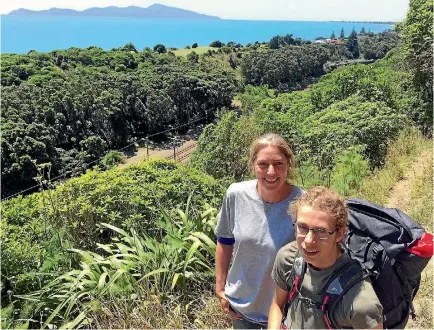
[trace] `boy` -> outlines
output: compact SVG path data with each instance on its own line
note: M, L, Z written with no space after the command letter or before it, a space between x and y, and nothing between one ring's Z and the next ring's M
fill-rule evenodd
M291 302L286 316L288 329L323 329L331 327L321 308L324 303L323 299L327 284L337 269L351 260L341 247L340 243L344 237L348 221L347 209L344 201L339 195L324 187L314 187L308 191L298 200L289 207L295 226L296 241L288 244L279 250L273 267L272 276L276 284L274 299L270 308L268 329L279 329L281 324L283 307L289 297L288 285L293 280L293 267L300 267L294 259L306 261L306 266L301 285L299 290L291 290L295 298ZM368 278L364 279L349 289L334 309L333 318L336 324L341 328L350 328L363 329L370 328L383 329L383 318L382 307Z

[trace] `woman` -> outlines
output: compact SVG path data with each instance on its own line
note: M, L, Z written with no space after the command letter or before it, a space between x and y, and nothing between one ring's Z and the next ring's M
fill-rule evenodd
M278 250L294 239L292 220L287 212L288 206L292 201L302 194L302 189L288 182L294 171L294 157L290 148L283 138L276 134L265 134L253 142L250 148L249 161L249 167L257 179L233 184L227 190L219 216L215 232L217 237L216 258L216 294L220 301L223 311L232 318L234 329L258 329L267 327L268 313L274 295L274 283L271 276L272 267ZM228 268L232 257L232 266Z

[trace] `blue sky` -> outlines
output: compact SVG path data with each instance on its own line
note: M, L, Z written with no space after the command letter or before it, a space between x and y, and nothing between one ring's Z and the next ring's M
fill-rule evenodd
M6 14L15 9L22 8L37 10L48 9L54 7L81 10L92 7L118 6L123 7L131 5L145 7L155 3L191 10L201 13L218 16L225 19L277 20L350 20L373 21L399 21L403 20L408 9L409 0L162 0L156 1L146 0L30 0L3 0L0 5L0 14Z

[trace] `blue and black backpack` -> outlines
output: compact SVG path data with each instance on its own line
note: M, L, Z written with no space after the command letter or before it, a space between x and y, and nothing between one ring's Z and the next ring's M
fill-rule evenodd
M346 201L349 211L349 225L342 245L351 259L335 271L331 279L325 286L321 299L322 303L318 304L306 297L301 296L300 291L306 269L306 263L301 255L296 255L291 273L288 282L288 300L285 305L282 324L285 329L286 316L291 304L297 297L299 301L321 310L324 316L324 320L329 329L343 328L337 324L334 317L334 309L347 291L357 283L369 276L374 289L383 307L383 325L385 329L404 328L408 321L410 314L414 320L416 316L412 302L419 288L422 272L428 263L433 254L433 236L425 232L423 228L402 211L392 208L387 208L359 199L350 199Z

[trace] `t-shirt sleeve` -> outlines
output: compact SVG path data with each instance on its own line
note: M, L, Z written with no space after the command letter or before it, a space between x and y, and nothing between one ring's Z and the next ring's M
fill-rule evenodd
M233 233L234 227L234 202L233 203L234 198L233 194L230 193L228 188L228 191L224 197L221 209L217 217L217 224L215 228L215 234L220 241L223 237L223 243L225 243L224 238L229 239L228 242L233 241L234 237Z
M343 297L343 307L346 311L344 314L345 323L346 323L355 329L364 329L375 328L379 323L383 322L383 308L374 290L370 281L367 279L350 289L347 294Z
M296 242L291 242L280 249L277 254L275 260L272 271L272 277L277 286L284 290L288 290L288 286L287 282L289 278L293 265L293 264L297 250Z

